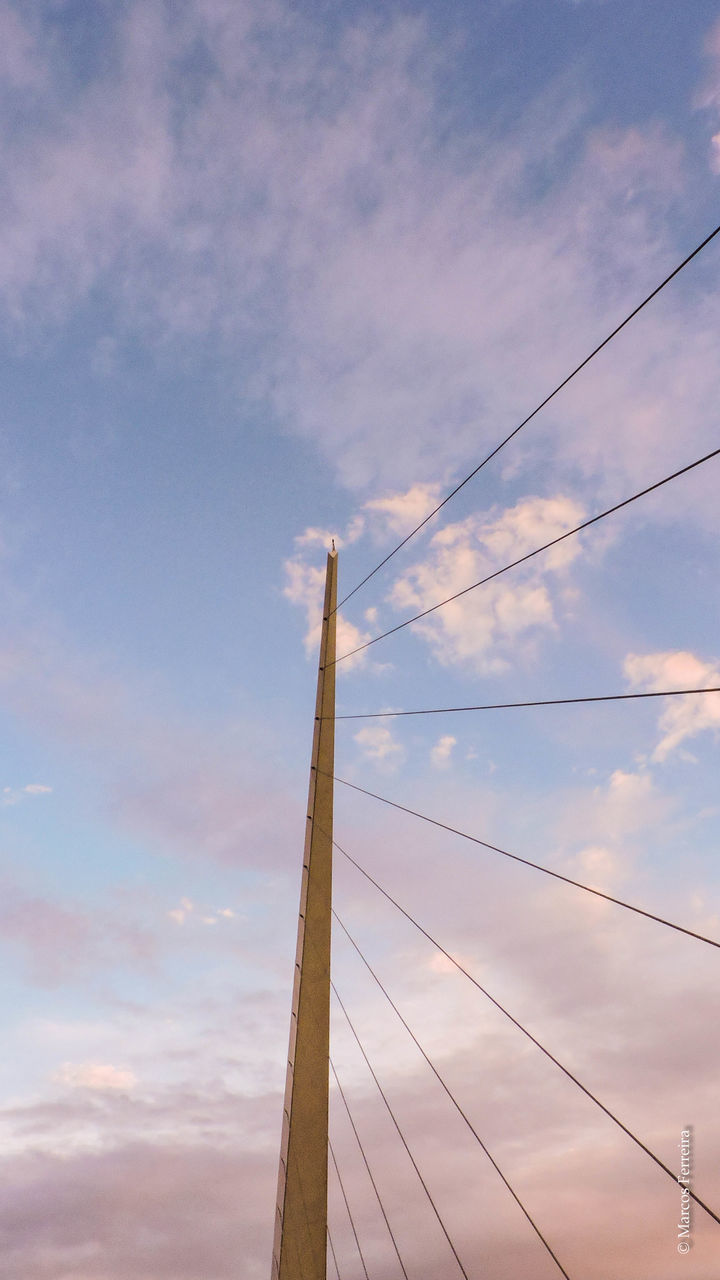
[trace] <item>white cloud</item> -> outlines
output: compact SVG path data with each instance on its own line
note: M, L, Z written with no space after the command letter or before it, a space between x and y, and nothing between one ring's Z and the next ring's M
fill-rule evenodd
M298 548L319 547L330 553L333 545L339 550L357 541L365 531L366 522L362 513L358 513L351 517L343 534L323 528L311 526L306 529L293 540Z
M565 853L567 872L573 877L606 888L630 875L643 840L660 823L669 822L675 810L675 802L659 790L650 772L642 767L636 771L617 768L596 785L578 788L566 794L556 825L559 845Z
M453 749L457 742L457 739L451 735L442 735L431 750L431 760L433 765L438 768L446 768L449 766Z
M106 103L77 89L78 108L58 121L56 139L27 150L7 179L21 196L16 237L6 261L9 302L23 313L31 307L33 286L48 277L48 294L59 309L64 299L74 306L101 276L111 277L124 251L123 303L129 316L142 314L146 298L148 328L177 333L197 327L234 342L252 314L252 294L262 299L266 282L273 276L278 282L260 323L278 306L272 353L288 376L277 380L286 398L279 404L291 429L304 433L353 485L377 479L390 488L400 474L429 476L457 465L466 455L481 455L488 440L493 444L506 420L517 421L527 397L533 404L557 370L561 375L569 364L569 347L589 350L591 333L648 277L652 283L657 262L675 256L663 206L662 184L674 165L673 146L645 134L601 136L591 148L576 137L571 154L586 155L577 170L569 154L570 186L556 183L547 169L548 198L534 202L530 216L521 196L531 160L544 164L542 129L536 130L531 146L523 150L512 137L495 150L481 138L462 138L464 152L438 157L433 150L431 93L424 69L428 51L416 35L413 55L420 71L416 77L408 51L414 47L408 27L384 30L379 41L355 42L337 75L317 54L312 62L307 31L285 14L287 45L298 53L289 75L266 52L267 44L242 39L253 5L204 2L179 6L176 32L153 24L152 13L163 14L163 6L119 6L117 12L133 9L134 22L119 41L124 60L119 83L110 83ZM30 1277L29 1252L33 1253L32 1273L57 1274L90 1268L99 1249L127 1274L143 1271L147 1238L157 1242L158 1270L177 1275L183 1264L197 1274L223 1273L241 1249L249 1263L268 1254L262 1238L255 1247L254 1233L271 1220L272 1192L277 1143L274 1127L263 1196L252 1194L261 1183L248 1160L233 1165L210 1159L198 1165L192 1153L179 1162L176 1152L133 1155L101 1170L95 1162L80 1172L67 1160L54 1169L41 1159L26 1179L22 1169L6 1181L6 1200L13 1241L25 1230L27 1250L7 1264L12 1273ZM488 902L495 911L494 893L469 894L448 916L450 936L464 925L467 939L483 935L483 959L497 971L498 962L492 951L503 929L507 948L517 959L499 957L501 983L517 964L516 986L534 1015L543 1013L543 1001L571 1001L572 1054L583 1054L601 1071L612 1096L635 1099L642 1110L653 1089L637 1091L637 1078L647 1079L641 1055L647 1048L645 1004L658 989L658 1033L650 1045L659 1064L668 1062L667 1028L672 991L661 983L642 982L641 1003L633 1012L632 963L623 963L620 981L611 990L609 1027L600 1006L595 1037L586 1037L587 1019L594 1013L592 954L586 965L578 952L584 941L572 907L542 923L529 888L527 898L520 897L521 915L529 924L518 947L516 934L499 915L486 936L476 917ZM570 458L601 474L604 444L620 442L619 467L634 466L663 448L676 425L680 394L691 401L681 420L690 433L715 401L717 353L711 312L685 326L675 303L667 302L662 323L642 317L642 341L660 352L652 361L637 355L606 368L594 383L546 424L538 420L520 441L546 440L557 424L559 441L575 436ZM547 1211L556 1208L561 1239L569 1168L588 1215L571 1224L570 1251L580 1257L586 1240L597 1236L597 1211L603 1212L603 1183L592 1182L596 1165L588 1156L582 1117L568 1116L565 1092L557 1106L557 1134L568 1134L574 1147L567 1165L537 1131L539 1112L545 1122L545 1099L535 1087L534 1060L523 1088L508 1089L508 1061L513 1074L523 1055L511 1044L493 1078L493 1058L485 1041L481 1046L493 1134L526 1172L538 1169L537 1181L528 1184ZM565 593L559 590L564 564L533 569L528 579L510 574L479 610L477 637L470 618L458 615L446 635L438 631L438 644L478 665L500 663L509 647L526 644L532 633L551 630ZM133 724L124 736L134 744L150 737L148 755L159 754L169 776L166 796L157 785L142 796L145 830L153 830L164 802L177 847L214 848L204 832L220 811L224 847L237 848L253 843L237 839L237 766L225 787L225 804L211 784L216 756L202 756L209 785L192 786L193 777L165 764L172 755L160 734L137 733ZM593 879L616 875L623 847L619 837L657 808L650 775L618 770L589 800L596 828L578 838L579 860ZM189 100L171 122L165 109L164 75L191 45L183 28L188 14L203 16L210 63L215 58L222 71L207 93L197 93L198 109ZM662 1238L663 1207L651 1219L655 1186L641 1190L627 1209L630 1249L616 1248L623 1276L653 1272L649 1240ZM684 1061L677 1071L679 1109L698 1072L713 1061L712 1045L696 1046L705 1019L697 1013L712 1004L688 1001L694 1027L688 1049L682 1021L673 1042ZM454 1143L448 1141L444 1111L435 1131L419 1128L430 1139L441 1133L433 1158L441 1181L453 1169L457 1205L468 1194L468 1220L476 1206L479 1172L469 1177ZM481 554L494 564L523 540L523 520L515 508L514 521L488 520L487 544L480 550L468 533L470 560ZM514 1117L494 1103L495 1090L529 1101L537 1114L524 1135L502 1130ZM516 1274L533 1274L535 1239L529 1239L527 1263L514 1221L503 1240L506 1266ZM675 1111L661 1101L654 1115L642 1114L642 1132L661 1134L663 1144L671 1145ZM223 1134L231 1142L242 1114L244 1132L256 1134L257 1107L241 1114L236 1097L223 1114ZM410 507L387 507L364 512L367 527L399 528ZM74 700L87 739L92 738L85 666L79 662ZM399 746L376 735L358 744L380 763L399 759ZM96 709L96 741L116 732L126 700L120 689L114 717ZM233 1190L244 1182L250 1187L252 1205L241 1225L249 1237L221 1233L238 1229L238 1199ZM156 70L144 78L152 92L140 96L136 115L126 110L146 58ZM91 1063L70 1070L87 1076L81 1088L117 1087L86 1083L102 1072L123 1076L123 1070ZM319 121L311 103L327 84L338 105ZM36 706L45 714L48 700L41 662L29 671L36 684ZM417 1274L441 1275L443 1263L419 1250ZM144 1228L117 1243L118 1218L131 1221L136 1210ZM624 1154L611 1151L607 1163L607 1187L615 1185ZM283 987L282 1044L276 1054L262 1046L266 1060L282 1063L287 1019ZM249 1034L243 1013L235 1039L240 1049L261 1038ZM693 963L672 965L673 977L692 985ZM177 755L193 760L194 740L187 734L178 741ZM468 1098L477 1087L478 1045L473 1045ZM318 584L306 581L296 602L308 610L308 628L313 625L306 597ZM478 1026L474 1015L451 1021L470 1037ZM633 954L655 980L651 957L642 945ZM32 903L28 911L42 935L48 934L47 921ZM217 1034L221 1054L228 1054L228 1016ZM171 914L181 925L193 907L186 899ZM410 965L396 969L396 980L411 984L415 976ZM602 1051L627 1059L609 1074ZM697 354L685 360L679 353L678 333ZM326 533L315 529L303 546L318 547ZM73 1243L68 1246L67 1205L73 1206ZM262 1061L258 1090L268 1090L267 1062ZM176 1186L172 1178L187 1165L195 1173ZM57 957L74 951L61 932ZM201 1215L188 1228L187 1206L199 1207ZM596 1151L607 1151L607 1134L599 1129ZM411 846L416 876L421 874L412 838L398 843ZM457 880L441 862L448 893ZM463 552L463 538L446 548L449 556ZM205 1124L206 1102L197 1105L198 1127ZM116 127L127 118L130 126L127 143ZM608 218L604 192L610 189L614 215ZM695 341L705 324L709 332L705 346ZM97 1207L92 1195L101 1184L104 1201ZM362 190L363 212L353 198L353 188ZM272 794L270 808L280 816L283 807ZM186 1228L179 1242L172 1216ZM442 539L430 554L439 565ZM256 219L245 212L248 206L262 211ZM175 1189L169 1200L163 1196L169 1181ZM257 993L255 1003L265 1009L268 1001ZM447 962L435 958L438 977ZM409 114L393 109L409 101ZM614 1238L615 1222L610 1220L608 1239ZM638 1223L648 1234L637 1241ZM611 1202L623 1211L622 1195ZM143 755L137 774L147 772ZM151 16L141 30L143 10ZM267 807L259 825L267 828ZM386 847L378 838L374 853ZM616 408L628 404L627 417ZM283 1104L272 1098L278 1115ZM175 808L177 794L187 798ZM61 1206L54 1217L47 1207ZM60 214L54 227L55 201ZM52 1063L66 1055L58 1050ZM206 1037L195 1033L196 1045Z
M622 876L622 869L620 860L616 852L605 847L595 845L581 849L577 855L577 864L587 878L586 882L592 887L607 889L609 884Z
M715 661L706 661L687 651L667 651L641 655L629 654L624 663L624 672L632 688L645 691L669 688L701 688L720 685L720 664ZM716 735L720 734L720 693L710 693L668 700L658 720L658 727L661 737L653 752L653 759L662 762L685 741L705 731L713 731Z
M58 1082L73 1088L101 1091L129 1091L137 1084L137 1078L132 1071L115 1067L109 1064L88 1063L75 1065L66 1062L57 1073L55 1078Z
M195 911L195 904L187 898L183 898L179 906L167 912L168 917L180 925L184 924ZM216 925L219 919L235 919L235 912L230 908L222 908L210 913L204 914L194 917L205 925Z
M551 593L554 579L565 570L581 551L579 539L573 538L553 548L528 565L511 571L508 577L490 583L445 606L414 626L429 642L437 658L444 664L469 663L487 675L506 669L510 648L530 644L538 631L554 628L556 607ZM442 529L432 537L426 556L395 581L390 598L395 608L405 613L420 613L580 523L583 511L573 499L529 497L494 516L474 515ZM558 595L565 582L559 578Z
M325 585L325 569L309 564L298 555L284 564L286 583L283 593L290 602L304 609L307 622L305 638L305 647L308 657L317 658L320 642L322 622L322 609ZM336 621L336 647L338 656L353 650L370 638L370 633L362 631L338 613ZM366 655L362 653L347 660L346 667L350 668L364 661Z
M348 544L354 543L361 537L365 530L366 522L362 513L358 513L351 517L345 532L344 538L344 542Z
M436 507L440 498L440 487L436 484L423 484L417 483L404 492L394 493L382 498L369 500L363 506L363 511L369 512L380 532L400 536L405 535Z
M319 546L325 548L329 553L334 540L335 546L339 549L342 545L342 541L338 534L333 534L329 530L313 527L309 527L300 535L296 536L295 541L296 545L300 547Z
M168 917L172 919L179 924L183 924L188 917L194 910L194 905L192 901L187 898L182 898L179 907L173 909L167 912Z
M404 748L396 742L390 729L384 726L367 726L354 735L354 740L360 748L364 756L375 763L393 768L402 762L405 755Z
M0 797L0 804L7 806L12 806L17 804L25 797L52 794L53 788L42 784L28 784L24 786L16 789L9 786L5 786Z
M593 797L598 829L604 831L608 837L619 842L626 836L636 833L653 820L660 811L661 798L656 792L652 775L642 769L636 772L617 769L612 772L606 785L593 788Z

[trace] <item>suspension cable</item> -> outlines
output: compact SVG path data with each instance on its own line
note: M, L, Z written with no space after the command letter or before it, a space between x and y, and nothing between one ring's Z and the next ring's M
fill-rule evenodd
M335 1269L337 1280L341 1280L337 1259L334 1246L329 1228L329 1226L326 1227L328 1241Z
M349 940L429 1066L490 1162L566 1280L570 1278L546 1239L495 1160L473 1125L395 1004L381 981L373 969L357 943L351 935L335 909L333 914Z
M607 1107L557 1058L517 1019L454 957L407 911L371 877L363 871L363 873L380 891L466 978L515 1026L589 1098L642 1150L676 1183L676 1176L668 1166ZM688 1188L688 1193L697 1205L705 1211L720 1226L720 1216L707 1205L692 1189ZM334 846L362 871L362 867L333 840Z
M365 1276L365 1280L369 1280L368 1274L358 1235L346 1192L339 1169L332 1143L328 1140L329 1149L348 1215Z
M541 872L555 879L603 899L641 916L716 948L720 950L720 942L611 895L597 888L587 885L550 868L510 852L481 839L379 795L339 777L333 774L336 781L358 792L394 808L505 857L513 861ZM369 880L373 879L349 855L345 854Z
M680 689L607 695L488 704L409 710L393 710L369 713L344 714L324 717L316 717L316 719L335 719L336 721L430 715L510 709L594 703L615 702L642 699L693 695L720 692L720 685L704 688Z
M508 435L414 528L340 601L336 608L340 608L363 586L403 547L476 475L606 346L654 298L709 244L720 231L718 225L643 301L630 312L594 350L541 401L513 431Z
M714 458L720 454L720 448L718 448L605 510L588 519L481 579L374 637L337 658L327 665L332 666L349 658L391 635L396 633L493 580L510 570L530 560L541 553L586 529L616 512Z
M425 1181L416 1162L391 1106L367 1055L366 1051L334 983L331 980L331 986L374 1081L427 1197L459 1268L465 1280L469 1278Z
M396 1239L389 1221L369 1163L349 1105L336 1071L332 1058L329 1059L331 1069L355 1137L379 1206L398 1259L405 1280L408 1280L407 1272L400 1254Z

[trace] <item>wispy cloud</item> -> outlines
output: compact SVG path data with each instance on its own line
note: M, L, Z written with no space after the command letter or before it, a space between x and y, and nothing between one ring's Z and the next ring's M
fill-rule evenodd
M0 319L26 349L85 307L112 322L86 355L98 379L122 375L126 337L165 359L206 338L231 365L239 394L262 405L258 420L294 433L358 496L338 535L313 523L287 562L286 597L299 611L309 654L317 655L325 546L400 539L677 261L696 232L698 162L669 124L593 126L577 79L531 103L524 121L469 124L453 108L453 52L421 17L325 14L281 0L104 6L102 58L80 66L56 4L44 35L36 7L0 2L1 60L12 97L0 143L7 193L0 219ZM270 1248L295 911L285 910L296 821L279 770L239 747L242 725L206 722L152 688L36 622L0 652L4 704L36 741L67 754L107 826L194 866L135 911L24 889L9 875L0 910L5 943L39 984L97 990L121 967L126 985L94 1025L58 1015L18 1029L28 1058L46 1050L42 1096L10 1103L1 1116L6 1164L0 1211L8 1276L45 1280L66 1276L231 1277L241 1257L249 1280L264 1276ZM673 1151L691 1094L709 1179L717 1163L715 966L684 940L558 882L397 814L353 822L348 796L346 844L503 999L654 1145ZM712 446L720 392L715 257L651 308L463 492L480 514L465 518L462 500L393 566L357 627L340 619L339 651L476 580L629 492ZM606 1280L609 1260L587 1240L612 1240L614 1280L664 1275L675 1201L592 1108L402 919L348 868L338 870L339 893L372 957L573 1273ZM423 776L403 779L409 803L506 845L563 871L713 931L718 925L712 874L679 876L668 829L690 830L700 814L685 814L660 763L720 727L713 701L667 706L639 758L616 744L578 782L575 739L557 775L549 738L532 737L510 783L505 740L469 728L468 748L414 726ZM537 1244L466 1133L457 1131L421 1060L338 941L336 976L353 990L359 1018L470 1266L480 1274L491 1256L509 1276L538 1275ZM415 627L446 681L530 663L565 620L570 590L581 592L578 537ZM336 1045L417 1280L435 1280L449 1265L351 1044L338 1031ZM717 681L718 663L685 653L636 653L626 660L629 688ZM397 729L367 721L353 739L359 767L397 772L407 756ZM716 472L686 481L682 521L718 525ZM218 863L273 884L252 914L239 893L206 880ZM9 799L52 803L36 773L7 777ZM179 961L165 985L146 993L146 977L170 950ZM644 506L641 522L678 519L668 492ZM373 1270L382 1275L385 1243L367 1212ZM707 98L708 137L718 131L717 76ZM410 663L389 698L404 700L414 673ZM482 1202L486 1229L480 1242L473 1226Z
M224 862L271 857L262 833L277 828L277 808L271 823L268 819L272 784L265 778L260 786L263 761L240 750L232 726L208 726L188 719L166 705L158 705L141 681L123 675L95 655L75 648L69 638L36 626L34 630L19 631L0 653L0 686L6 706L46 742L70 745L88 764L87 787L101 780L106 810L118 825L143 832L150 840L193 856L206 855ZM246 803L239 804L238 776L245 778ZM11 788L7 794L11 803L25 795ZM37 791L27 794L30 799L42 798Z
M110 1064L94 1063L75 1064L65 1063L56 1074L56 1081L72 1088L101 1091L113 1090L130 1091L137 1083L137 1078L133 1072L125 1068L119 1068Z
M32 893L20 887L15 875L15 883L5 882L0 918L4 945L12 952L18 952L27 966L31 979L39 985L52 988L68 983L93 984L100 972L111 973L125 967L135 972L149 973L154 969L158 952L158 937L142 919L120 914L108 903L95 908L70 900L64 902L45 894Z
M11 61L21 81L30 62L40 71L18 140L0 139L11 191L1 232L0 289L8 319L24 327L72 312L100 280L127 327L163 342L210 330L240 358L249 332L265 352L262 375L248 368L245 389L272 404L275 418L325 452L346 484L403 490L420 498L492 446L676 259L670 217L684 186L682 147L658 126L589 130L580 103L543 116L543 131L484 134L458 122L452 138L437 122L443 52L422 19L357 20L322 54L314 21L280 4L211 5L197 2L169 20L161 8L134 3L117 10L102 84L88 77L58 117L56 86L65 75L63 43L39 44L14 10ZM720 393L720 363L711 337L713 304L675 302L642 318L642 342L629 336L583 378L581 395L569 391L530 429L513 465L540 451L590 488L680 457L675 420L681 394L686 432L709 438L706 408ZM538 165L553 158L558 147L569 163L547 166L548 187L527 219L525 195L534 189ZM380 497L373 512L400 522L398 503Z
M642 655L632 654L626 658L624 666L625 674L632 688L650 691L659 688L700 688L720 685L720 664L715 661L706 661L687 651L669 651ZM661 763L684 742L710 730L716 737L720 732L720 694L712 693L668 700L659 718L658 727L661 736L653 752L653 759Z
M188 1280L209 1270L220 1280L232 1280L238 1257L269 1257L272 1243L263 1206L274 1194L272 1171L262 1152L247 1149L241 1154L203 1144L187 1145L168 1139L151 1147L140 1140L112 1152L86 1152L58 1158L18 1158L12 1161L12 1186L8 1182L0 1198L0 1217L14 1224L7 1242L6 1264L28 1280L50 1280L51 1275L107 1272L107 1258L115 1274L140 1277L150 1266L155 1276ZM247 1277L260 1276L253 1263Z
M720 23L716 23L706 37L705 48L708 64L705 81L696 94L696 106L706 114L713 132L709 142L709 164L714 173L720 173L720 112Z
M25 798L37 796L48 795L52 793L53 788L47 785L34 783L17 788L7 786L3 787L0 797L0 804L7 806L15 805Z

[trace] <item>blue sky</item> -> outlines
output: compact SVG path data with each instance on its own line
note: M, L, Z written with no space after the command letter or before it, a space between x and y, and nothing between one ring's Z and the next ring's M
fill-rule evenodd
M15 4L0 0L1 132L0 339L4 392L0 423L0 664L5 1178L0 1198L9 1280L219 1280L268 1274L325 550L337 538L343 595L717 224L720 165L720 29L716 4L601 0L371 5L206 0ZM671 1164L682 1127L696 1126L698 1195L720 1204L712 1065L718 1054L715 961L710 947L666 933L339 787L337 838ZM340 776L709 935L718 936L718 695L688 700L339 723L336 742ZM719 684L717 460L339 667L338 710L349 713ZM341 612L342 653L718 446L718 242L714 242ZM445 964L339 857L337 906L433 1053L573 1276L710 1280L715 1226L696 1214L691 1255L676 1254L676 1191L486 1011ZM339 937L335 971L409 1128L473 1276L553 1273L501 1186L452 1123L413 1053ZM403 1235L409 1271L418 1280L449 1274L450 1263L339 1019L333 1050ZM331 1124L375 1272L395 1266L334 1097ZM344 1280L362 1274L334 1186L330 1209ZM630 1199L615 1186L619 1163L634 1181Z

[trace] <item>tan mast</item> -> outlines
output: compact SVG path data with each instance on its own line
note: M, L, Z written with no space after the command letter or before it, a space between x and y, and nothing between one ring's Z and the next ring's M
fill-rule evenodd
M305 842L281 1150L271 1280L326 1280L329 1021L334 745L337 572L337 553L334 549L328 554Z

